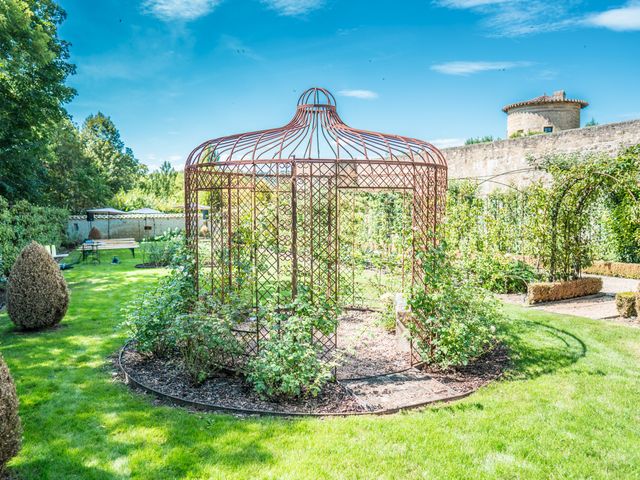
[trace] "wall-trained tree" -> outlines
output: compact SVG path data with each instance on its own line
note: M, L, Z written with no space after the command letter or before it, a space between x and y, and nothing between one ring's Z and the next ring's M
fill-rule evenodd
M7 309L11 319L16 326L24 330L34 330L54 326L62 320L66 313L69 301L69 290L57 264L46 250L36 242L32 242L24 248L16 260L10 272L7 290Z

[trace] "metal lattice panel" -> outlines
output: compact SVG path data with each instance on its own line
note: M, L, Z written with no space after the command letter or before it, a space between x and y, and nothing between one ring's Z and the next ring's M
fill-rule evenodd
M204 142L189 155L185 169L186 232L189 245L196 259L199 294L210 293L224 302L232 296L241 296L244 303L256 308L269 302L287 303L303 288L341 304L366 303L366 299L358 294L350 264L353 254L342 241L350 226L348 207L359 192L396 192L402 199L401 252L397 252L402 287L424 288L426 284L416 253L436 243L436 230L443 216L447 183L447 167L443 155L429 143L410 138L356 129L347 126L337 114L335 98L326 89L313 88L301 95L294 118L283 127L229 136ZM266 334L256 321L255 331L237 333L248 355L256 355ZM327 336L314 331L314 339L328 357L337 344L336 331ZM209 205L210 211L206 236L199 229L198 215L201 204Z

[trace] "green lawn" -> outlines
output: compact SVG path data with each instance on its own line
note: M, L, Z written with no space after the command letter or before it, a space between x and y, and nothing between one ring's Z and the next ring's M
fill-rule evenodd
M124 333L118 329L123 304L154 282L160 270L137 270L128 252L118 253L124 264L81 265L65 274L72 290L71 305L62 329L27 335L14 333L6 313L0 314L0 347L17 384L24 427L24 445L20 455L10 463L13 472L25 479L88 479L263 478L282 479L343 478L347 479L418 478L640 478L640 330L604 322L542 313L508 306L509 321L504 333L514 352L515 368L506 378L463 400L394 416L288 420L264 418L239 419L225 415L190 413L186 410L153 406L151 397L133 393L124 385L113 380L109 357L124 343Z

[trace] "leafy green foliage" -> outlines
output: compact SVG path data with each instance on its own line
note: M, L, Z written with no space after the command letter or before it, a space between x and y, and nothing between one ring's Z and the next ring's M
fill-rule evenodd
M596 259L640 261L640 145L623 150L616 158L603 155L559 155L532 162L534 166L546 172L551 180L537 181L522 190L496 191L484 196L480 194L478 185L468 182L452 182L448 194L445 232L447 242L470 271L476 272L485 287L501 292L520 289L523 284L510 282L509 278L516 276L530 281L542 274L550 281L574 279ZM535 273L512 261L514 255L520 256L535 264ZM500 271L504 271L504 279L495 278Z
M321 297L316 296L312 302L307 292L302 292L292 303L279 309L273 308L263 313L269 329L269 337L262 342L259 354L249 362L247 378L259 394L268 397L279 397L317 396L323 387L332 377L333 362L322 360L322 346L314 340L314 331L319 331L327 335L332 333L337 326L338 311L332 303Z
M491 257L487 256L470 257L463 265L481 286L494 293L526 293L528 284L540 280L542 277L534 268L527 263L502 256Z
M395 331L396 327L395 295L391 293L386 293L381 296L381 301L382 307L380 317L380 323L383 328L388 331L391 332Z
M170 230L160 235L143 241L140 245L140 249L142 253L143 262L160 266L165 266L169 264L182 247L184 240L184 232L178 229L174 230Z
M194 282L194 263L193 258L184 243L174 256L169 274L162 278L154 289L140 296L127 305L123 311L125 318L124 327L132 339L136 341L136 347L139 351L162 356L176 349L175 332L171 328L177 316L188 314L196 304L196 294Z
M617 244L633 243L633 237L640 227L640 209L638 202L640 198L640 145L625 150L617 157L612 158L605 155L574 155L549 157L533 164L551 174L552 180L544 201L539 207L547 220L548 232L539 239L541 264L548 270L550 280L577 278L581 273L582 269L592 263L595 255L595 243L592 235L593 223L599 204L607 204L615 214L616 210L626 212L626 219L618 224L622 227L612 233L619 238Z
M16 258L21 250L32 241L45 245L53 245L60 246L64 239L68 218L68 212L64 209L35 206L25 201L20 201L10 207L5 199L0 196L0 278L8 274Z
M242 349L234 335L232 329L235 325L236 319L232 307L219 305L209 300L199 302L190 312L177 315L170 329L170 336L174 339L179 359L191 381L195 384L200 384L223 366L232 365L236 356L242 353Z
M23 199L38 203L43 200L47 173L44 161L50 156L49 146L53 125L67 117L62 105L71 100L75 93L73 89L64 84L66 77L74 72L75 67L68 62L69 55L68 44L58 38L58 27L65 18L65 13L54 0L3 0L0 4L0 100L0 190L0 194L12 202Z
M176 181L178 174L168 161L164 161L158 171L150 173L143 181L143 190L160 198L170 198L175 193L176 187Z
M145 169L134 156L132 150L126 146L120 137L120 133L111 119L100 112L94 115L90 115L84 122L81 133L87 153L95 162L98 168L104 177L112 196L121 191L126 191L133 187Z
M456 253L456 263L478 282L483 287L497 293L507 293L526 292L527 284L540 278L540 274L532 267L519 260L514 259L513 256L524 251L526 235L525 224L528 220L526 206L531 200L528 196L514 190L508 191L495 191L483 198L479 193L478 186L470 182L456 182L451 185L448 195L447 212L445 229L446 243L452 251Z
M420 254L421 260L428 283L427 288L414 291L409 301L413 319L409 326L414 344L426 362L444 368L468 364L473 359L485 352L493 344L496 325L502 318L497 302L487 290L477 286L472 277L467 276L465 272L454 264L444 244L440 245Z
M490 143L500 139L498 138L494 138L493 136L489 135L484 135L486 136L477 137L473 137L469 138L465 141L465 145L469 145L486 143Z
M52 133L51 144L52 153L47 164L46 190L45 201L49 204L63 207L73 213L83 213L86 209L107 204L112 194L105 177L92 157L87 153L83 139L74 124L69 119L63 119L54 129Z

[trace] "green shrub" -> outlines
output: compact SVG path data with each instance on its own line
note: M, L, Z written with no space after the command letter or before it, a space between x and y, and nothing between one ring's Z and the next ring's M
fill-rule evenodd
M169 264L176 253L184 242L184 234L177 229L176 231L170 231L164 234L142 242L141 247L143 262L160 266L165 266Z
M386 331L391 332L395 331L396 327L395 299L395 295L391 293L385 293L380 298L382 306L382 311L380 317L380 324Z
M420 258L427 282L426 288L414 291L409 302L411 309L411 319L408 326L414 344L425 362L444 368L465 365L486 351L494 343L495 325L502 318L497 302L489 292L474 283L473 277L468 277L463 270L456 266L447 253L445 244L440 245L420 254Z
M332 379L333 362L322 359L323 347L313 339L315 329L327 336L336 330L338 311L326 300L316 298L316 302L310 302L304 293L291 304L284 307L280 312L274 309L266 313L265 319L269 327L269 336L261 345L259 355L249 362L247 379L261 396L270 397L284 397L317 396L328 381Z
M636 304L637 298L639 294L635 292L621 292L616 294L615 298L616 306L618 312L622 317L627 318L633 317L637 316Z
M7 366L1 354L0 356L0 477L5 478L2 476L7 462L17 454L20 449L22 432L21 423L18 413L18 399L14 383Z
M539 280L541 277L533 267L519 260L512 260L499 256L486 256L478 255L471 261L466 261L464 267L469 269L476 277L478 284L489 291L496 293L526 293L528 284Z
M69 300L69 292L59 267L48 252L36 242L32 242L24 248L16 260L11 271L7 287L7 309L12 322L22 329L29 330L39 329L52 326L60 322L66 313Z
M59 247L63 242L65 238L69 214L66 210L55 208L34 206L25 201L21 201L10 207L4 198L0 196L0 277L8 274L15 260L22 249L33 240L43 245L55 245Z
M170 273L161 279L155 289L140 296L126 306L123 312L125 317L124 327L130 336L136 343L136 348L142 352L162 356L175 349L176 343L171 327L177 316L188 313L193 308L196 298L196 294L194 282L194 260L183 241L172 259Z
M192 312L177 316L171 328L179 358L190 380L196 385L201 383L222 367L233 365L235 357L242 353L242 348L232 332L235 321L229 310L214 303L204 301L197 304Z

